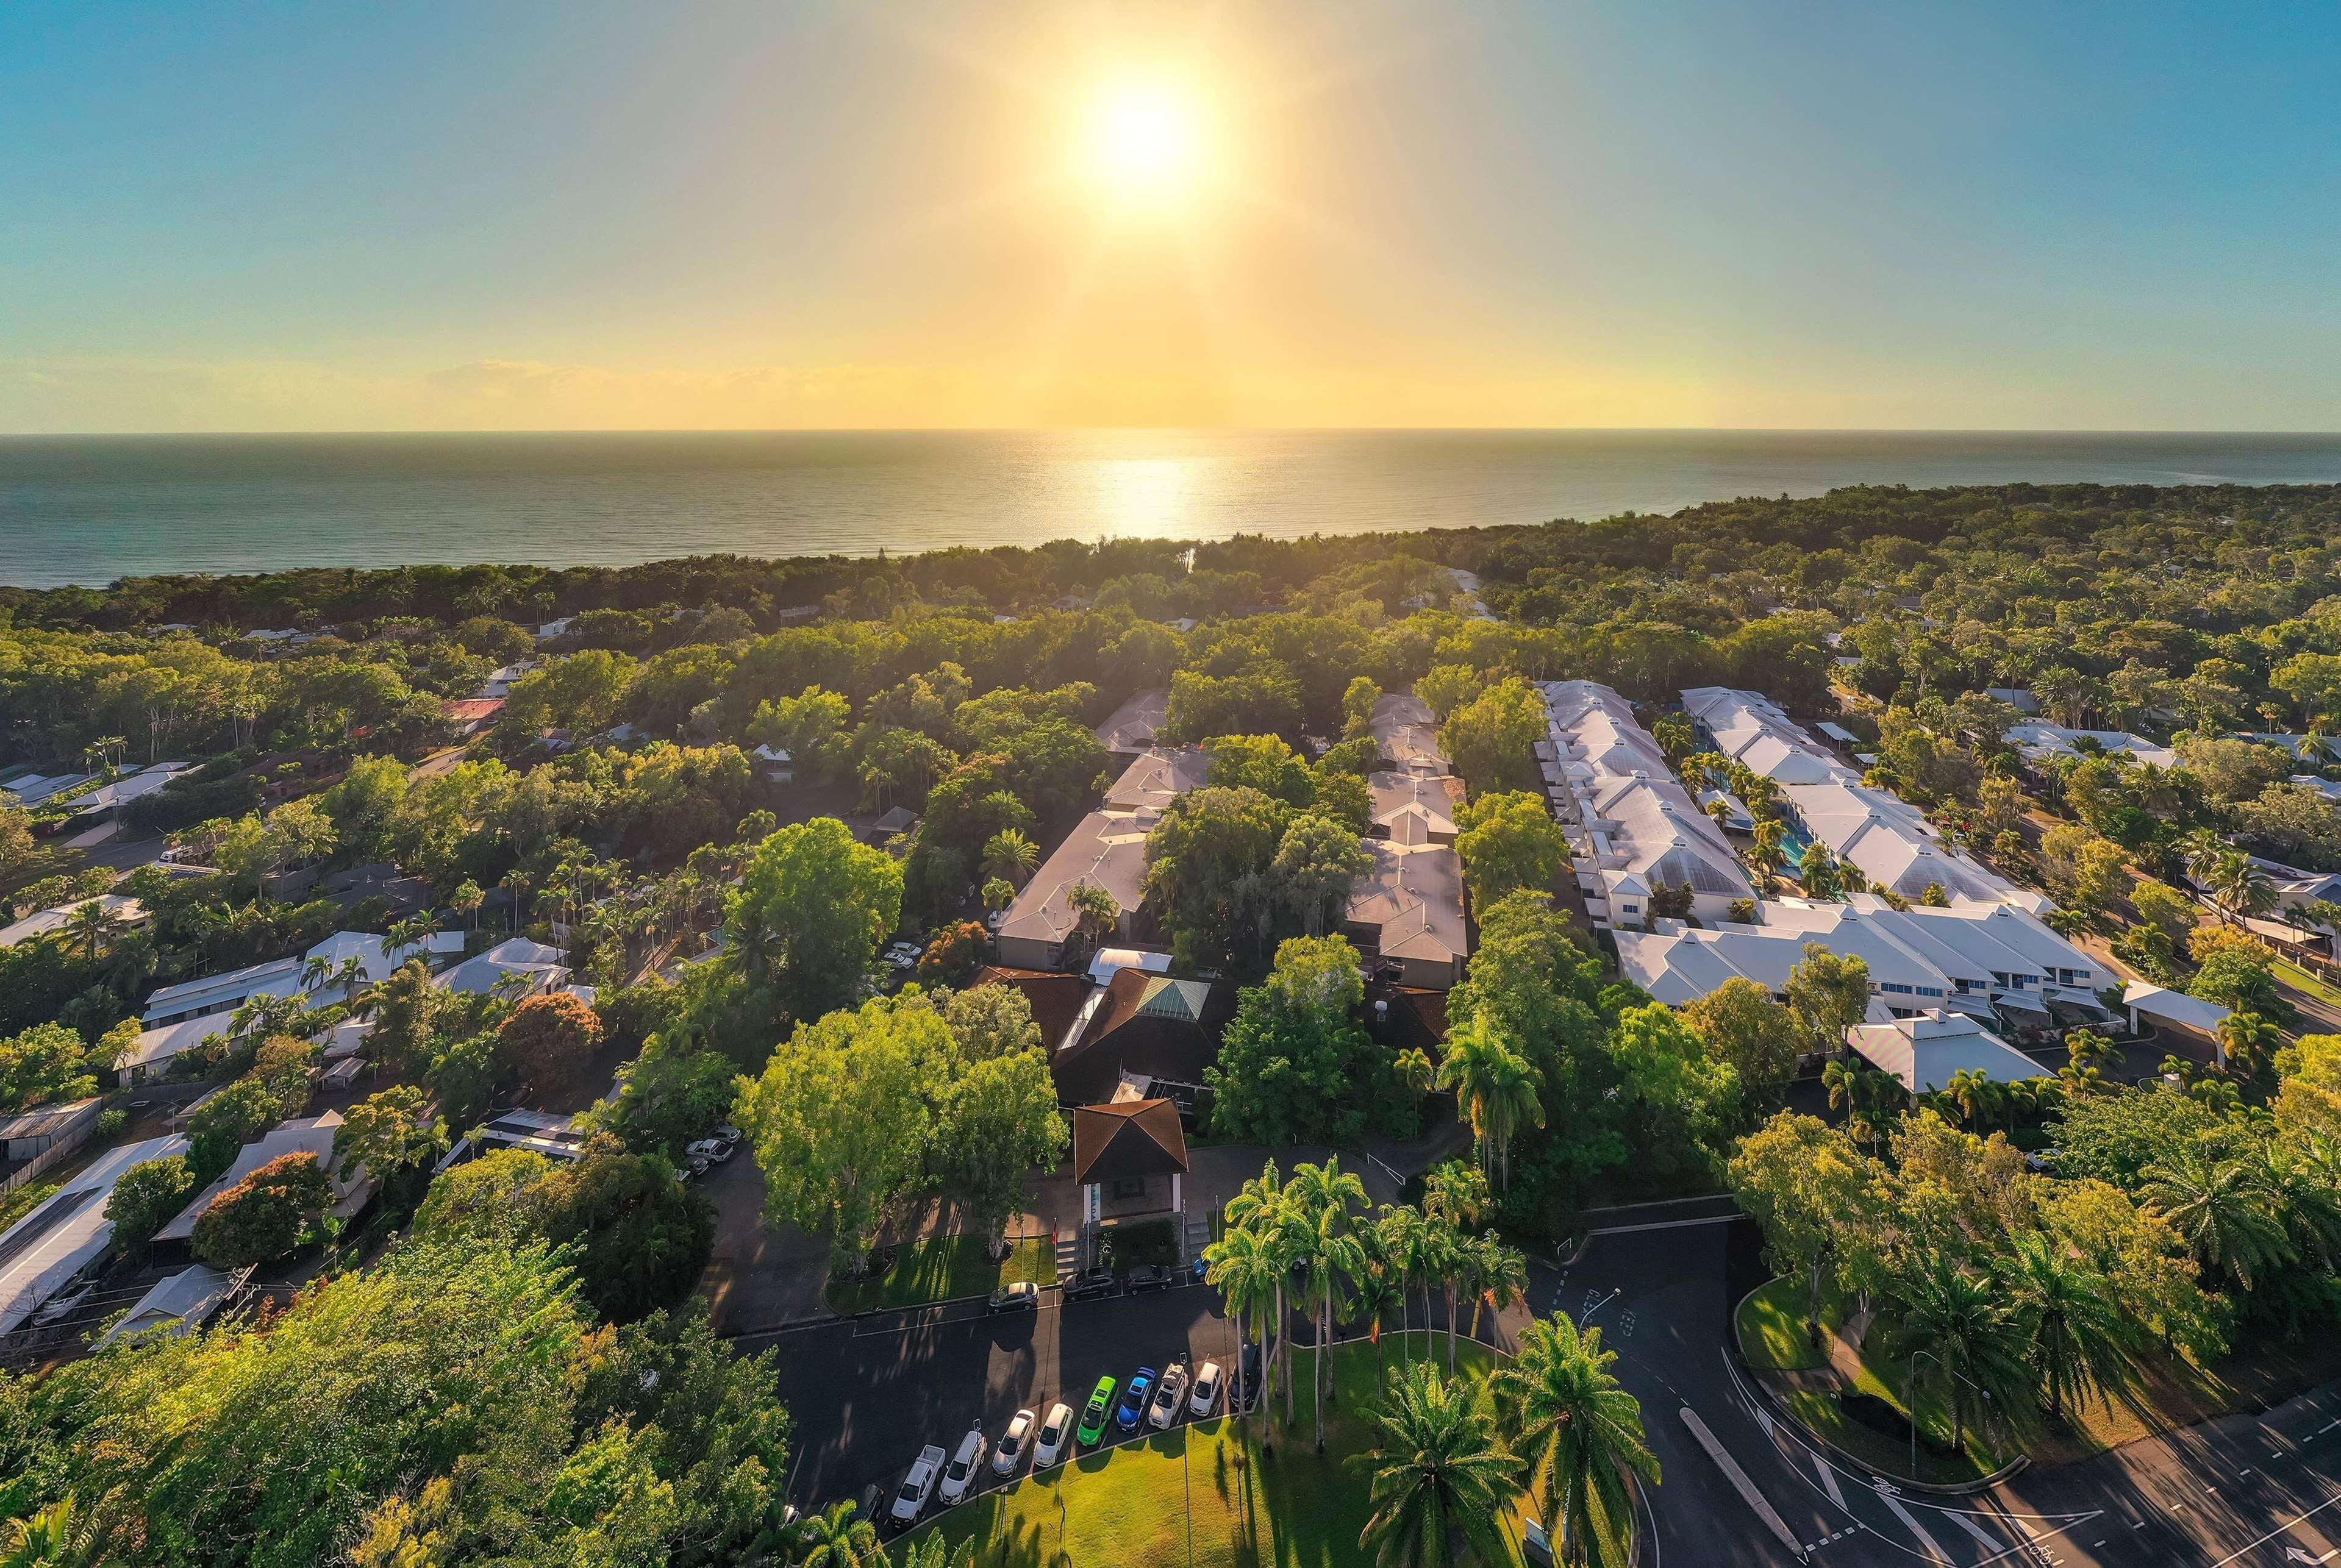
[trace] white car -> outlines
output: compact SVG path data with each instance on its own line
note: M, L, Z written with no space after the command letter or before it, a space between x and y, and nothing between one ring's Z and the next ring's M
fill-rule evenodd
M890 1516L897 1525L907 1525L916 1520L934 1491L945 1461L944 1451L939 1446L931 1444L923 1447L906 1475L891 1505Z
M1033 1464L1037 1470L1057 1464L1070 1441L1073 1427L1074 1413L1069 1404L1060 1402L1052 1405L1042 1424L1034 1451Z
M1028 1408L1020 1410L1013 1415L994 1450L992 1467L996 1474L1003 1477L1012 1475L1026 1456L1030 1439L1039 1418L1033 1411Z
M736 1143L712 1137L694 1141L686 1146L686 1156L693 1159L704 1159L712 1165L722 1165L736 1152Z
M1183 1368L1174 1365L1164 1372L1158 1381L1149 1404L1148 1421L1154 1428L1167 1430L1184 1410L1189 1380Z
M943 1471L940 1491L940 1501L947 1506L955 1504L966 1496L990 1445L978 1426L971 1427L962 1439L956 1453Z
M1197 1374L1190 1401L1190 1408L1197 1418L1205 1418L1212 1415L1219 1398L1222 1382L1222 1370L1216 1362L1206 1362Z

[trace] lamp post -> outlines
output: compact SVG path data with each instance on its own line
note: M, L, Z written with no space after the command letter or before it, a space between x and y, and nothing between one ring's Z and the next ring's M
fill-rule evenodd
M1991 1400L1990 1393L1946 1365L1938 1354L1917 1350L1910 1358L1914 1374L1917 1363L1923 1359L1932 1361L1939 1369L1977 1393L1986 1404ZM1914 1390L1909 1414L1911 1435L1910 1481L1917 1482L1916 1447L1917 1429L1916 1398Z

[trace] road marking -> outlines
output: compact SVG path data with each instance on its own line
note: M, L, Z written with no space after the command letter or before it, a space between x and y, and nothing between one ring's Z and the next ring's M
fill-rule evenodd
M1997 1553L2003 1543L1976 1523L1971 1515L1963 1512L1945 1510L1943 1514L1988 1549Z
M1904 1524L1932 1558L1938 1562L1948 1563L1951 1559L1936 1540L1883 1483L1877 1486L1878 1494L1889 1509Z
M1679 1408L1679 1417L1741 1497L1788 1550L1801 1561L1806 1555L1805 1548L1752 1481L1690 1406L1685 1404Z
M1731 1215L1594 1228L1587 1233L1589 1236L1609 1236L1733 1223L1741 1216L1736 1213Z
M1825 1458L1819 1455L1814 1455L1815 1461L1821 1483L1831 1502L1840 1509L1845 1509L1845 1501L1833 1468ZM1768 1431L1769 1424L1768 1421L1765 1424Z
M2266 1543L2286 1533L2312 1516L2341 1503L2341 1496L2336 1496L2297 1516L2287 1523L2266 1533L2237 1551L2212 1564L2208 1568L2224 1568Z

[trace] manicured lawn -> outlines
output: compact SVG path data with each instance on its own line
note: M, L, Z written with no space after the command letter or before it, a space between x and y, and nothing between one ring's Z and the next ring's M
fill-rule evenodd
M2330 1006L2341 1007L2341 992L2304 968L2282 958L2276 958L2272 965L2273 971L2285 984Z
M1737 1324L1741 1353L1752 1367L1782 1370L1807 1370L1826 1365L1827 1352L1811 1345L1806 1316L1808 1293L1800 1281L1785 1277L1771 1282L1746 1297L1738 1311ZM1834 1326L1833 1315L1825 1303L1823 1319L1825 1330Z
M857 1280L832 1277L826 1295L832 1309L845 1315L882 1307L911 1305L987 1294L1004 1283L1028 1279L1045 1284L1053 1281L1056 1269L1046 1236L1013 1242L1005 1261L995 1263L986 1254L981 1236L951 1235L927 1237L896 1247L889 1268Z
M1251 1417L1192 1424L1113 1449L1091 1454L949 1511L931 1526L951 1543L979 1542L978 1568L1055 1568L1061 1563L1111 1563L1134 1568L1182 1568L1190 1559L1200 1568L1329 1568L1360 1562L1358 1537L1369 1513L1366 1475L1349 1460L1368 1447L1371 1431L1364 1413L1379 1401L1375 1349L1360 1342L1333 1351L1338 1400L1328 1407L1326 1454L1314 1453L1308 1349L1294 1354L1296 1426L1284 1433L1280 1384L1272 1418L1278 1435L1272 1454L1259 1452ZM1460 1348L1459 1370L1483 1378L1493 1363L1491 1352L1468 1341ZM1400 1365L1396 1340L1386 1336L1382 1350L1393 1376ZM1444 1335L1432 1337L1443 1365ZM1507 1532L1517 1542L1517 1522Z

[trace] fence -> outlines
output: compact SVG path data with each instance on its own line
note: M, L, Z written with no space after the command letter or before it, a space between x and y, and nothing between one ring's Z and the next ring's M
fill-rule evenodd
M0 1196L15 1191L68 1157L88 1140L97 1125L98 1114L94 1107L92 1113L81 1118L77 1125L42 1152L0 1178Z

